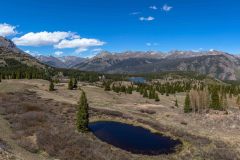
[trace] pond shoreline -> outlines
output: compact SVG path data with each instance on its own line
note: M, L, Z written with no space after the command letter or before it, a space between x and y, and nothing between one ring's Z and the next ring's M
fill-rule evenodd
M143 156L150 157L157 157L162 156L177 155L184 151L186 147L187 149L189 145L190 144L180 137L178 137L173 134L171 134L170 130L169 132L161 131L155 128L148 124L135 120L131 117L125 118L127 117L118 117L112 116L107 113L109 115L104 115L96 116L91 117L89 123L100 122L116 122L126 124L137 127L140 127L149 131L154 134L158 134L161 136L168 137L172 139L173 140L177 140L181 142L181 144L176 146L173 153L168 154L150 155L145 155ZM121 150L137 156L141 154L132 153L130 152L114 146L110 144L107 143L107 144L118 150ZM97 138L92 132L90 133ZM102 141L104 143L106 143L107 142ZM99 140L101 141L100 139Z
M159 155L164 155L173 154L177 152L177 148L181 148L182 146L182 142L178 139L173 139L172 137L156 132L154 133L150 130L140 126L137 126L117 121L94 121L89 124L90 131L99 139L102 141L121 149L125 150L132 153L133 154L141 154L150 156Z

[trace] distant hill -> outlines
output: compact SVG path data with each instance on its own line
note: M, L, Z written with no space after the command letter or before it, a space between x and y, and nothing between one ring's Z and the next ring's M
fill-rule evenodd
M90 59L83 61L75 66L73 68L88 71L95 71L109 73L155 73L165 71L193 71L201 74L205 74L222 80L240 80L240 61L239 57L224 52L216 51L201 52L183 51L175 51L165 54L158 52L128 52L120 53L116 54L107 52L103 52L96 56Z
M28 54L17 48L15 44L12 41L0 36L0 67L8 67L9 64L7 62L8 59L11 59L16 61L20 63L31 67L35 67L41 69L47 68L46 67L46 65L45 65L39 61L34 57Z
M50 76L49 71L51 68L37 60L37 59L17 48L13 42L3 37L0 37L0 79L20 79L24 78L31 79L49 79Z
M37 56L36 58L43 63L44 63L50 66L58 68L71 68L80 63L84 61L86 59L82 58L73 56L57 57L51 56L47 56L39 55L41 56Z

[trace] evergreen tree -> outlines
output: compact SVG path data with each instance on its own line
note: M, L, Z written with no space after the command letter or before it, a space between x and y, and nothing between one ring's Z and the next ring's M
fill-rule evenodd
M147 89L144 89L143 97L145 98L148 97L148 93Z
M217 88L214 88L212 91L211 98L211 102L210 107L213 109L218 110L222 110L222 105L221 105L219 96Z
M52 80L51 79L49 87L49 91L54 91L54 84Z
M107 82L109 81L105 82L104 83L104 90L107 91L111 91L111 86L110 88L111 82Z
M176 98L175 102L175 106L178 107L178 100Z
M159 97L157 93L155 93L155 100L156 102L160 101Z
M240 108L240 96L238 94L237 101L236 102L239 108Z
M88 104L86 95L84 91L82 91L82 96L81 94L80 100L78 104L77 115L77 128L79 132L84 132L88 131L89 116L88 109Z
M121 92L126 93L126 87L125 86L121 86L120 90Z
M116 88L114 83L112 86L112 90L115 92L116 92Z
M132 94L132 89L133 91L132 87L128 86L127 91L128 94Z
M72 78L71 78L68 84L68 88L69 90L73 90L73 83Z
M144 94L144 90L142 86L140 89L140 94L143 95Z
M73 88L77 89L78 85L77 86L78 82L76 78L74 78L73 81Z
M192 108L191 110L190 101L190 97L188 92L185 99L184 110L184 112L187 113L191 112Z
M168 90L166 93L166 96L169 96Z
M154 89L150 89L149 94L149 99L155 99L155 90Z

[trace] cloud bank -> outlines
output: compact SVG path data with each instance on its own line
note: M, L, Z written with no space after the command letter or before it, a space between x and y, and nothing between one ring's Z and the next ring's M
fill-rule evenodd
M155 18L151 16L147 17L140 17L139 20L142 21L153 21Z
M173 7L166 4L162 7L163 12L164 11L167 12L171 11Z
M35 47L46 46L52 46L56 49L75 49L75 52L78 53L83 52L88 50L88 48L102 46L106 43L97 39L89 38L81 38L80 36L73 32L64 32L58 31L52 32L42 31L44 32L39 32L33 33L35 32L30 32L20 37L16 37L12 39L15 44L19 46L31 46ZM55 55L62 54L61 51L57 51L56 53L55 51Z
M18 33L16 30L16 26L13 26L9 24L5 23L1 24L0 25L0 36L6 37L7 36L14 35Z

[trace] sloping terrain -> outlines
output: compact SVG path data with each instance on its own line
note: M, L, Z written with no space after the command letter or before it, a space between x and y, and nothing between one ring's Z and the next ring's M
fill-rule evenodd
M231 103L236 100L235 97L229 100L229 111L227 115L222 112L210 112L207 114L183 114L184 93L180 93L175 96L171 95L170 96L160 95L160 102L143 98L140 94L135 92L131 95L119 94L112 92L107 92L103 89L86 83L78 83L86 93L90 107L90 120L115 120L135 125L139 125L150 129L155 132L159 132L176 138L180 138L183 142L183 146L178 153L168 155L152 156L135 155L116 148L101 141L91 134L81 134L76 132L75 123L76 105L80 95L80 90L67 90L67 84L57 84L55 92L49 92L48 89L49 82L42 80L4 80L0 85L0 98L2 101L0 108L0 125L4 122L3 128L7 127L7 132L1 132L0 137L5 143L11 147L10 151L22 159L27 160L40 158L45 159L52 158L77 160L86 159L96 159L103 160L107 159L132 160L165 160L208 159L217 160L222 159L226 160L239 159L240 155L239 119L239 108ZM179 107L174 107L174 101L176 97L179 101Z
M44 69L46 66L35 58L19 49L16 46L12 41L0 36L0 67L8 67L8 63L6 63L6 59L12 59L17 61L21 63L31 67L35 67L40 69Z

